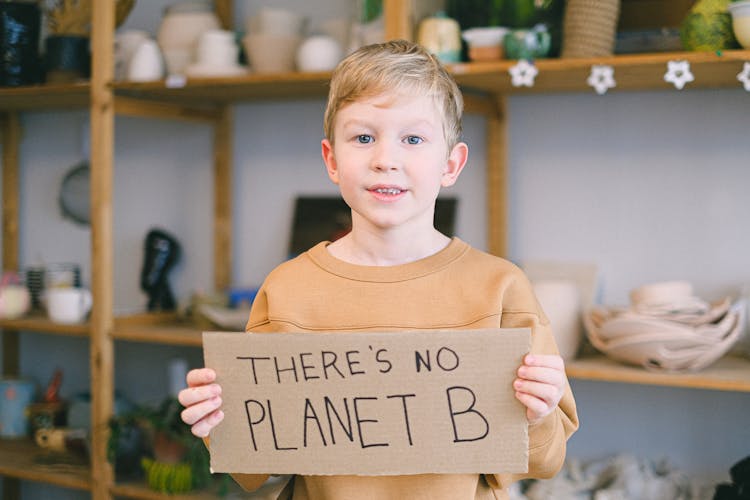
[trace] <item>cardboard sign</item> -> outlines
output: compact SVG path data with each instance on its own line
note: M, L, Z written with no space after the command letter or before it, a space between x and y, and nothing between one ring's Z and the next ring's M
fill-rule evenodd
M526 472L528 463L528 439L525 409L515 398L511 383L530 345L530 329L495 329L485 330L389 332L381 333L250 334L207 332L203 334L205 365L214 369L222 389L224 421L212 430L210 442L211 465L213 472L225 472L324 475L333 474L385 475L429 473L491 473Z

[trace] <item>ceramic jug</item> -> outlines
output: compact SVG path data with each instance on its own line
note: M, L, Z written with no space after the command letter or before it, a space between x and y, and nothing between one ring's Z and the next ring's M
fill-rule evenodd
M442 63L454 63L460 61L461 47L461 38L460 27L457 21L446 16L444 12L439 12L435 16L424 19L419 25L418 38L419 44L434 54Z

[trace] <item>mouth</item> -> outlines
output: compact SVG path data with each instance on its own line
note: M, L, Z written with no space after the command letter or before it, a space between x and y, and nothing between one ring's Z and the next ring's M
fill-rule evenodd
M404 190L400 188L396 187L376 187L369 190L379 194L386 195L390 195L394 196L402 193Z
M368 188L368 191L373 195L375 199L382 201L394 201L400 199L407 191L407 189L391 185L379 185Z

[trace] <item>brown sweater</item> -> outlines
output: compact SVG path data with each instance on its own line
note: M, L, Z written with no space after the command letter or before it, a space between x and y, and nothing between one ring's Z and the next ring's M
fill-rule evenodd
M376 331L422 329L471 329L505 327L531 327L533 353L558 353L547 319L533 295L531 286L521 270L506 260L479 251L455 237L446 248L434 255L408 264L386 267L353 265L335 258L326 250L327 242L320 243L305 253L279 266L269 274L254 302L246 330L256 332ZM529 427L529 472L523 475L435 474L396 476L295 476L280 498L299 500L403 499L448 500L505 499L507 485L525 477L548 478L557 473L565 458L566 441L579 425L572 392L568 386L556 411L539 423ZM269 476L234 474L235 481L247 489L256 489Z

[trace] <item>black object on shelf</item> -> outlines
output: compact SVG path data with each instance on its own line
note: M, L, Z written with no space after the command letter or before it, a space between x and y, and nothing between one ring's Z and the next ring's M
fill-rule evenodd
M40 75L38 48L39 44L41 17L41 12L37 2L21 1L1 1L0 6L0 86L19 86L37 83Z
M178 261L181 253L181 248L179 242L165 231L157 229L151 229L145 238L143 266L141 272L141 289L147 293L149 298L147 307L149 311L170 311L176 309L176 303L168 282L168 273Z
M730 470L730 476L733 483L721 483L717 485L713 500L750 500L750 455L733 465Z

